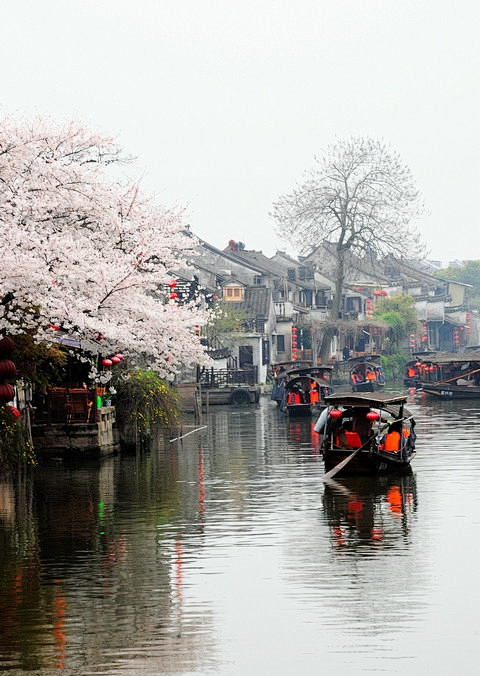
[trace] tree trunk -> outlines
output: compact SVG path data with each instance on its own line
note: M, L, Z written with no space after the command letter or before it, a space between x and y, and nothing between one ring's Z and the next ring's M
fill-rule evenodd
M344 278L344 253L342 244L337 245L337 274L335 282L335 292L332 306L329 317L330 321L338 322L343 290ZM320 350L320 356L322 364L327 364L331 356L331 345L332 339L335 334L335 329L332 325L325 329Z

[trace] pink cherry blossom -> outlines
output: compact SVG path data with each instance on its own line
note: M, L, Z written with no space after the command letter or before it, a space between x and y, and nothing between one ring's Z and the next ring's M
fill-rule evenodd
M171 381L182 367L208 362L194 329L208 322L210 314L195 301L170 303L165 291L172 279L172 270L186 269L194 254L194 241L183 227L181 210L162 208L141 192L137 183L117 181L113 169L129 162L113 140L101 137L76 124L62 126L40 119L30 122L4 118L0 125L0 246L2 253L0 272L0 299L9 300L0 306L0 328L13 335L29 329L37 330L37 340L53 341L57 326L79 341L84 350L107 356L121 351L131 360L139 359Z

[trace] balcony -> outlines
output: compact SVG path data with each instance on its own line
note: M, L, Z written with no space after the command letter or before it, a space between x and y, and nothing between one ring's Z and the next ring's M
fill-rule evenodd
M285 320L288 319L292 319L294 312L294 306L292 302L287 300L282 301L274 301L275 312L276 318Z

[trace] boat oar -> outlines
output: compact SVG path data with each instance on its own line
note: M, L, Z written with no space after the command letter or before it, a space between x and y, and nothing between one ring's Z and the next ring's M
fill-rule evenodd
M476 369L462 374L459 374L451 378L444 380L434 382L433 384L437 384L439 385L448 383L463 377L472 375L476 373L480 372L480 369Z
M375 433L365 442L359 448L354 450L352 453L339 463L323 476L323 481L326 482L338 473L342 469L355 457L357 453L364 449L375 437L377 433Z

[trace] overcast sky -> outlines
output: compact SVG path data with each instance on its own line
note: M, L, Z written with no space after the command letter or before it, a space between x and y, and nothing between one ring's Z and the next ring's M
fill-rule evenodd
M59 120L76 120L117 139L125 149L136 157L144 188L166 205L185 205L192 231L220 249L232 238L269 255L288 246L276 238L269 214L273 201L292 188L325 147L338 139L360 134L379 138L398 151L415 176L430 213L418 224L432 257L446 262L456 258L480 259L480 231L476 209L479 191L480 72L477 3L470 0L109 0L3 0L0 25L2 112L26 115L43 114Z

